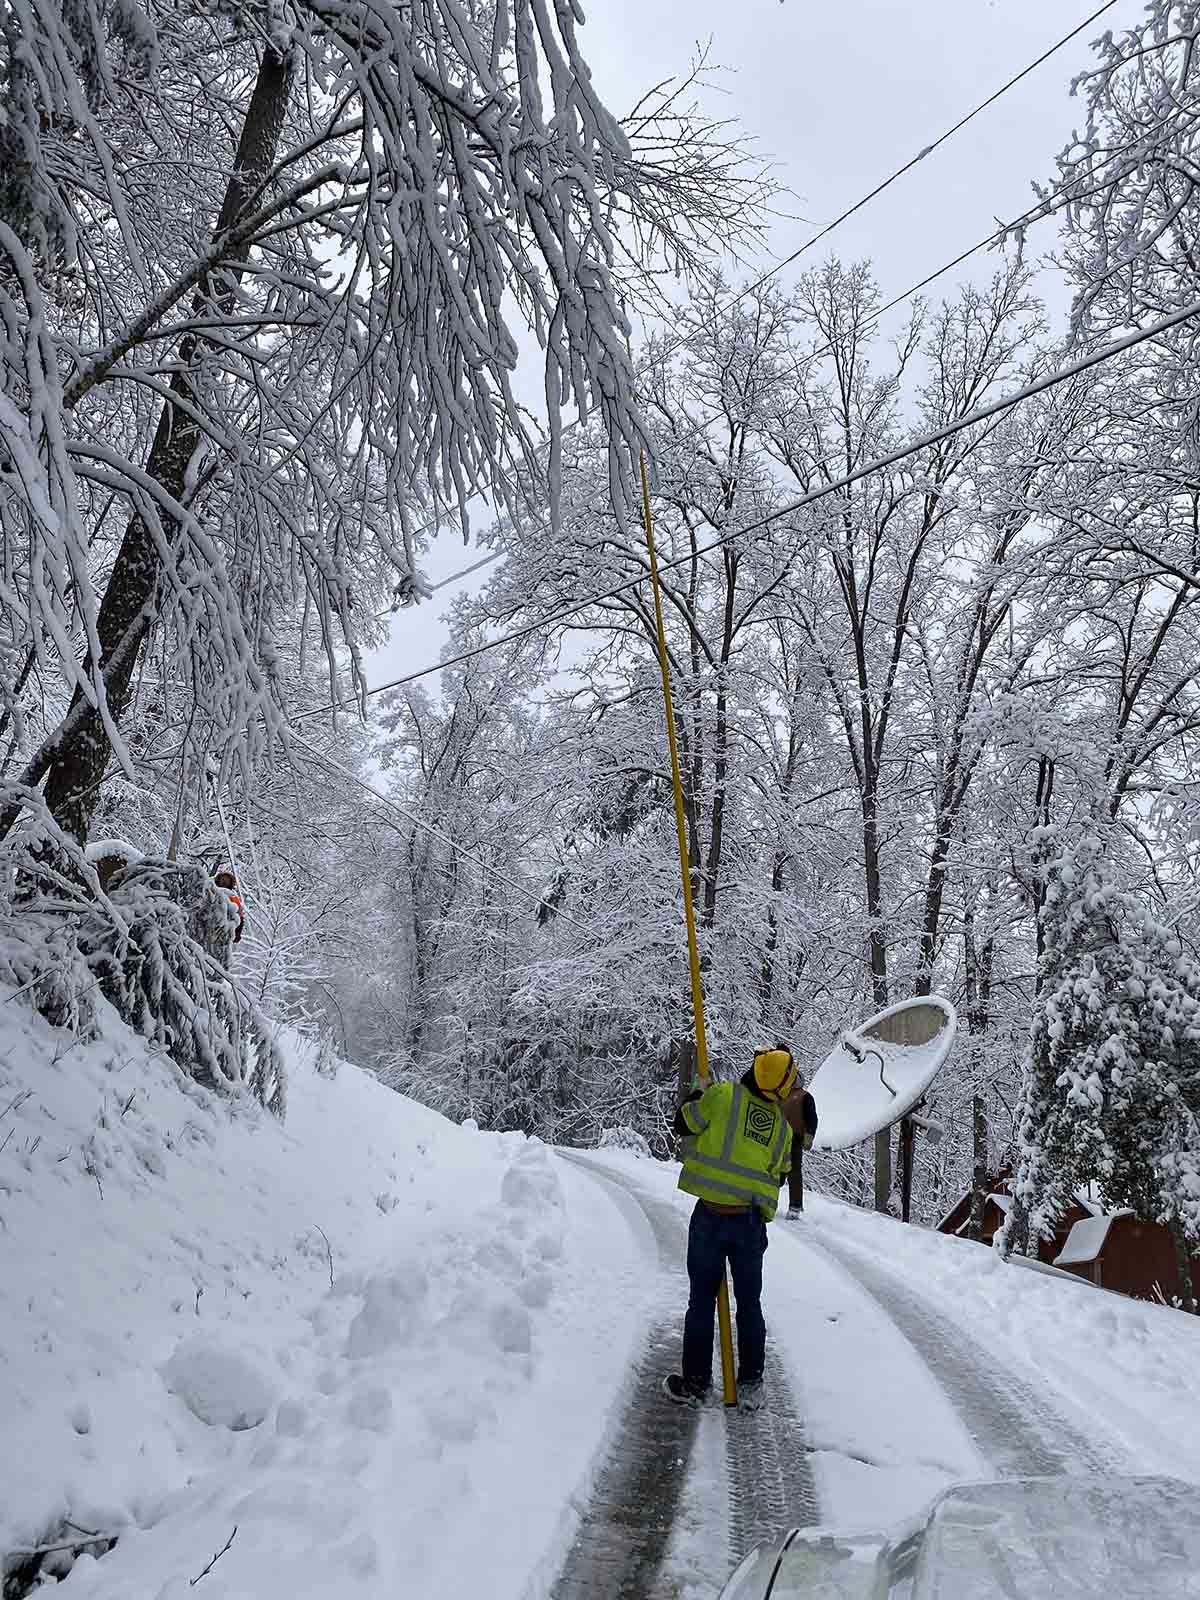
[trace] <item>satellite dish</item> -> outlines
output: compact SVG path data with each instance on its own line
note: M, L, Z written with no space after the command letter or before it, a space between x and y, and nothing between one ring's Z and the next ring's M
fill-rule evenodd
M807 1087L816 1102L820 1125L813 1145L816 1150L840 1150L864 1142L904 1117L920 1102L948 1056L954 1040L957 1022L955 1007L942 996L932 995L901 1002L884 1010L843 1035L822 1062Z

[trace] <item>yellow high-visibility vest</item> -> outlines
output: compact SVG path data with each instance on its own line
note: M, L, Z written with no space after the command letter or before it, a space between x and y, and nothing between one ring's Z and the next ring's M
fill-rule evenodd
M693 1136L685 1140L683 1166L678 1185L681 1190L718 1205L755 1204L769 1222L776 1213L779 1187L791 1164L792 1131L780 1108L754 1096L740 1084L724 1082L710 1083L698 1100L685 1102L680 1111Z

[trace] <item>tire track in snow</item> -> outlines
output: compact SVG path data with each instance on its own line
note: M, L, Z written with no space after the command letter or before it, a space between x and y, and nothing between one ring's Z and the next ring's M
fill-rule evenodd
M662 1317L650 1330L635 1371L633 1385L607 1457L551 1595L552 1600L648 1600L671 1593L656 1587L680 1501L701 1417L697 1409L669 1404L661 1392L662 1379L674 1369L678 1331L675 1317ZM626 1204L633 1198L649 1224L657 1247L660 1269L677 1274L686 1249L686 1225L675 1208L565 1149L559 1153L600 1183L612 1188Z
M970 1347L969 1336L897 1277L839 1239L809 1233L804 1242L822 1250L870 1294L920 1356L943 1389L985 1460L1002 1476L1041 1475L1104 1471L1123 1468L1115 1450L1099 1445L1062 1417L1032 1383L994 1365L991 1357Z
M558 1579L551 1592L554 1600L646 1600L671 1593L657 1584L687 1474L700 1416L699 1410L671 1405L661 1393L662 1378L673 1369L677 1330L673 1323L661 1322L651 1330L616 1437Z
M575 1164L637 1203L653 1231L661 1267L679 1283L679 1303L651 1329L636 1372L633 1390L579 1531L552 1593L552 1600L669 1600L678 1587L662 1570L690 1467L701 1417L712 1412L670 1405L661 1394L662 1377L677 1368L679 1327L686 1296L686 1219L678 1209L615 1172L563 1151ZM769 1342L765 1378L769 1401L759 1413L723 1410L728 1506L728 1552L733 1565L751 1545L789 1528L814 1524L820 1516L809 1451L784 1367ZM726 1574L712 1574L719 1584Z
M819 1502L811 1466L811 1453L784 1368L769 1337L765 1373L768 1404L756 1414L730 1410L726 1415L726 1453L731 1505L730 1552L734 1564L753 1545L770 1539L790 1529L815 1525L820 1519Z

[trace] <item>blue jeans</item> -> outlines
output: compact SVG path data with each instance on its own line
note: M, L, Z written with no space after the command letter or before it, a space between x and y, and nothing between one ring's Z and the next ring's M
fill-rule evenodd
M706 1390L712 1382L714 1314L719 1286L728 1260L732 1275L736 1307L739 1382L759 1381L763 1375L766 1333L761 1307L762 1259L767 1246L766 1222L756 1206L743 1213L722 1214L712 1211L701 1201L696 1202L689 1228L687 1258L690 1292L683 1337L682 1376L688 1387Z

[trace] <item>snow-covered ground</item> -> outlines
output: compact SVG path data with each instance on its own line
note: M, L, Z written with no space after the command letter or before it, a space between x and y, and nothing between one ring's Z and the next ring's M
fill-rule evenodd
M1105 1292L1077 1278L1006 1265L995 1252L972 1242L909 1227L879 1215L828 1202L816 1196L802 1225L879 1264L911 1285L994 1366L1033 1373L1056 1403L1133 1472L1172 1475L1200 1483L1200 1320L1160 1305Z
M622 1408L644 1328L683 1295L631 1193L642 1191L686 1213L671 1167L619 1153L593 1156L628 1192L526 1138L456 1127L347 1066L325 1079L296 1044L284 1126L248 1104L231 1110L187 1084L110 1017L102 1040L76 1044L0 989L0 1554L99 1534L118 1539L107 1555L60 1556L64 1593L102 1600L180 1600L219 1550L200 1591L211 1600L488 1596L500 1600L539 1600L548 1592ZM917 1509L945 1484L1002 1470L931 1364L851 1271L857 1260L921 1297L980 1371L1013 1375L1109 1464L1200 1480L1200 1325L1192 1318L1002 1264L984 1249L813 1199L804 1221L772 1228L764 1302L800 1402L824 1518L843 1527L880 1527ZM693 1486L686 1593L711 1596L722 1583L716 1481ZM696 1469L718 1472L720 1412L705 1418Z
M612 1201L538 1142L459 1129L349 1066L324 1079L293 1049L286 1125L248 1105L235 1113L186 1084L112 1018L101 1042L77 1045L0 992L0 1554L78 1538L80 1529L119 1536L108 1555L77 1560L63 1591L108 1600L166 1600L182 1594L237 1527L231 1546L203 1582L207 1598L461 1596L466 1572L501 1600L555 1569L619 1393L644 1318L635 1237Z

